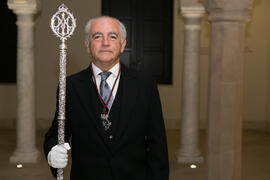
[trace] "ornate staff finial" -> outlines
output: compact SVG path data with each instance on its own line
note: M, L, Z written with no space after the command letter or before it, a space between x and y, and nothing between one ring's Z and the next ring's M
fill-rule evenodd
M65 40L70 37L73 33L75 29L76 25L76 21L72 13L70 13L67 7L63 4L61 5L60 5L57 12L52 16L51 20L51 24L50 26L55 35L59 37L61 41L60 49L60 53L59 66L60 67L59 74L59 91L58 100L59 104L58 111L58 144L60 145L64 144L65 118L65 109L66 87L66 47ZM64 173L63 169L58 169L57 172L57 179L59 180L63 180L64 178Z
M56 35L63 41L70 37L73 33L76 27L76 20L73 15L74 14L70 13L68 9L65 5L66 4L61 4L63 5L60 5L57 12L52 16L51 21L51 26L50 26L55 35Z

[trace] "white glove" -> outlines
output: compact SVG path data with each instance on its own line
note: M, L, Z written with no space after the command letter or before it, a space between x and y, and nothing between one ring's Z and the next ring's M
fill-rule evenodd
M58 145L54 146L48 154L47 159L48 159L48 163L51 167L56 168L65 168L67 166L68 160L68 150L70 150L70 145L67 143L62 144L64 145Z

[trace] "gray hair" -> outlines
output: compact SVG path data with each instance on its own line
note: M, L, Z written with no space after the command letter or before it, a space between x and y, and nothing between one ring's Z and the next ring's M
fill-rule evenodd
M109 18L113 20L119 25L119 29L121 38L121 43L123 43L126 39L127 33L125 25L119 20L116 18L108 16L98 16L100 17L91 18L87 23L85 27L85 36L86 34L85 38L88 43L89 39L89 35L92 23L96 20L102 18Z

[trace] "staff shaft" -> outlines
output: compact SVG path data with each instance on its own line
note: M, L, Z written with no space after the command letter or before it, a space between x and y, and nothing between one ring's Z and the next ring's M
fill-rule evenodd
M66 47L65 42L63 39L62 42L60 46L60 51L59 70L59 96L58 94L59 100L58 99L59 103L58 120L58 143L59 145L63 145L65 142L65 108L66 90ZM61 168L57 170L57 179L59 180L63 180L64 178L64 170Z

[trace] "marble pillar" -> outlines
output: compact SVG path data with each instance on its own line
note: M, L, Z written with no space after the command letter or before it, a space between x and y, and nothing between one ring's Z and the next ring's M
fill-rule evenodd
M209 89L209 114L208 116L209 120L207 130L207 180L241 180L241 168L242 146L242 116L243 84L243 69L245 37L245 26L250 17L249 13L251 8L252 0L225 0L207 0L206 3L207 10L209 13L209 22L211 23L210 60Z
M22 1L18 0L16 1L8 0L8 6L17 16L18 37L17 44L17 110L16 133L16 148L13 154L10 158L10 162L15 163L35 163L38 159L39 153L36 147L35 106L35 83L34 50L34 15L38 10L36 1Z
M183 64L182 95L182 103L180 135L180 148L177 153L177 163L203 163L203 158L198 148L198 140L199 108L199 93L200 89L199 82L199 58L200 36L200 20L205 12L204 7L200 3L189 1L185 2L187 1L183 1L180 11L184 18L184 53Z

